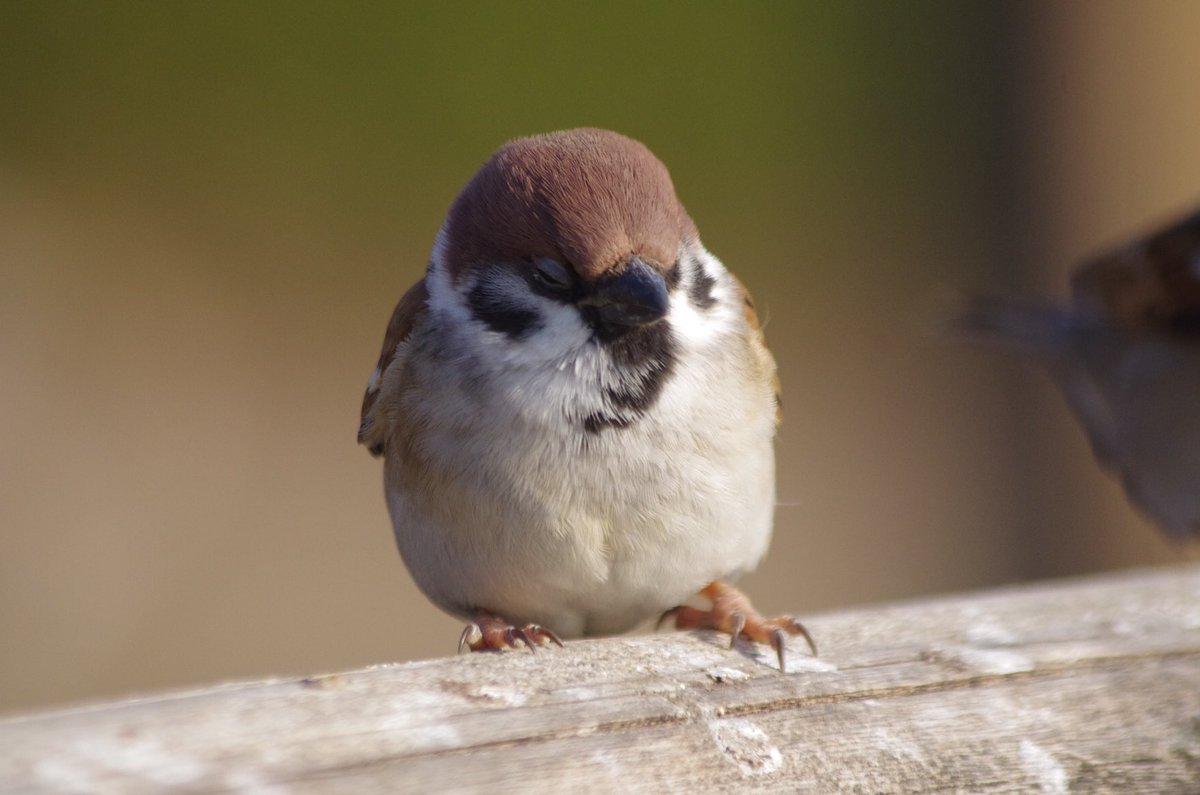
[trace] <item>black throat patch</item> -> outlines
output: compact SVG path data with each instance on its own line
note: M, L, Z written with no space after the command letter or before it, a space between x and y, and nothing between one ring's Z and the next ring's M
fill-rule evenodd
M619 374L619 384L607 387L604 391L608 409L590 415L583 419L584 429L591 434L597 434L606 429L620 429L628 427L642 417L657 401L675 365L677 357L677 346L669 324L665 320L635 329L616 337L597 338L597 343L606 349Z

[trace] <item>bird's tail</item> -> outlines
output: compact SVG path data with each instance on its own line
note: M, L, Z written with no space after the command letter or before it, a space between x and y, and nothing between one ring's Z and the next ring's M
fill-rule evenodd
M1075 314L1060 307L1017 300L983 296L969 297L948 314L944 328L949 335L971 342L991 345L1014 353L1051 361L1067 353L1081 330L1080 318Z

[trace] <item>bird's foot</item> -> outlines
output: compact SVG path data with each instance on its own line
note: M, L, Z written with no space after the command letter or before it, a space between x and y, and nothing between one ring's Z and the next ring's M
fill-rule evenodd
M552 642L562 647L562 642L553 631L538 624L528 624L520 628L514 627L501 617L486 611L479 611L475 620L467 625L461 634L458 649L461 655L468 647L471 651L496 650L519 648L522 643L532 652L536 651L536 647L547 642Z
M813 655L817 654L816 645L807 629L791 615L766 618L754 609L748 597L736 588L722 581L714 581L699 592L713 603L710 609L704 610L684 605L667 610L657 622L660 627L668 618L674 618L676 629L710 629L731 635L730 649L739 637L769 645L776 651L781 672L785 672L785 655L786 641L789 636L800 635L805 639Z

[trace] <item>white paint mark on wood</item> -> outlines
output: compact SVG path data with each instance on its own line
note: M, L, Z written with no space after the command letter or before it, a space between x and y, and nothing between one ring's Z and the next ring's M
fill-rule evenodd
M791 674L803 672L813 672L830 673L838 671L838 666L822 658L809 656L808 654L789 654L787 658L787 672Z
M984 610L976 606L972 606L964 613L964 617L970 622L966 630L966 639L972 644L980 646L1002 646L1011 645L1019 641L1019 635L998 621Z
M377 718L381 732L387 733L407 731L419 728L423 734L428 748L453 747L462 740L458 731L448 723L430 722L428 716L446 708L447 700L457 700L465 705L470 702L456 694L446 694L431 690L409 692L401 696L392 697L385 700L389 708Z
M40 784L49 788L69 792L96 792L96 782L111 776L130 775L146 779L148 784L166 787L182 787L198 780L206 771L204 765L186 756L174 753L160 741L151 737L100 737L80 739L66 754L44 758L36 765L36 774Z
M733 668L721 666L717 666L705 670L705 675L714 682L718 683L747 681L751 676L747 673Z
M1066 795L1068 791L1068 777L1067 772L1062 765L1050 752L1028 739L1022 739L1019 745L1019 752L1022 766L1025 772L1037 782L1040 791L1052 795Z
M474 692L480 697L498 702L511 707L518 707L524 705L528 699L528 694L506 687L490 684L486 684L476 688Z
M996 675L1005 675L1030 671L1035 667L1034 661L1024 654L1011 650L983 648L962 648L955 651L956 656L964 663L970 667L982 673Z
M883 726L879 726L871 729L868 733L876 747L883 749L894 758L922 765L927 763L927 755L921 747L910 739L894 732Z
M718 748L724 756L736 765L743 775L756 777L769 775L779 770L782 764L782 754L762 728L750 720L742 718L723 718L708 717L707 724L711 735Z

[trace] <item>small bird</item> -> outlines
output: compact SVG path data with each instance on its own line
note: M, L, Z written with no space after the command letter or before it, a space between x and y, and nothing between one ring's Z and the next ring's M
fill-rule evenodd
M991 299L975 299L953 325L972 338L994 342L1042 361L1050 370L1087 433L1098 462L1118 475L1130 500L1153 519L1168 536L1178 538L1200 535L1200 211L1136 241L1086 262L1073 274L1073 305L1063 308Z
M679 628L706 628L774 646L783 670L786 637L809 634L793 617L763 618L730 582L762 559L771 534L774 504L774 438L779 410L776 370L746 290L700 242L695 225L678 200L667 169L643 144L610 131L578 129L513 140L494 153L455 199L436 239L425 276L402 296L387 327L383 349L364 396L358 441L384 460L385 494L399 550L418 587L441 609L467 620L458 649L530 648L569 637L615 634L661 612ZM698 590L712 602L708 610L680 604Z

